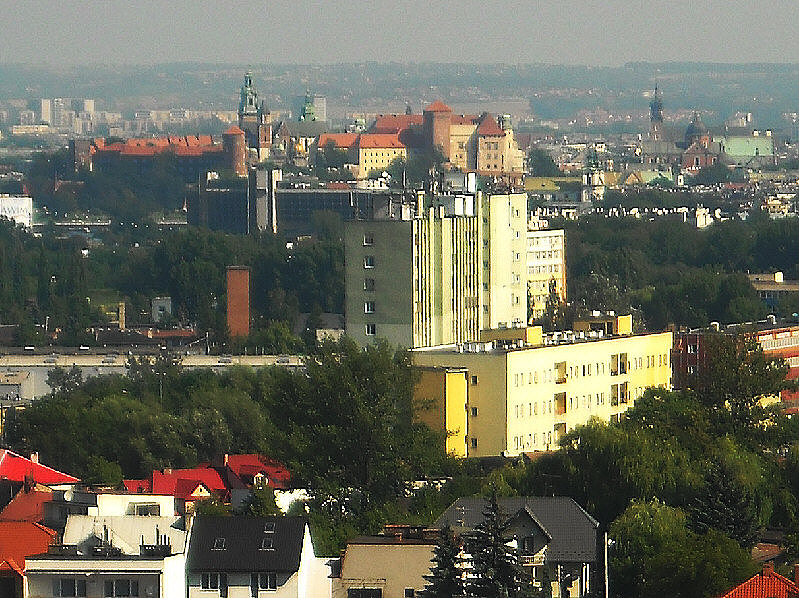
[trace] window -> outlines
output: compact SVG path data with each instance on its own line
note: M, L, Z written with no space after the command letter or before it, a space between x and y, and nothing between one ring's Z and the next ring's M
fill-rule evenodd
M271 521L269 522L265 522L264 527L264 532L267 533L271 533L275 531L275 522Z
M372 323L369 323L365 324L365 334L368 336L375 336L376 334L376 324Z
M139 595L138 588L138 581L129 579L117 579L115 580L106 580L104 583L104 595L107 598L122 597L135 597Z
M366 255L368 256L364 256L364 268L366 269L370 269L375 267L375 257L372 255Z
M476 375L472 375L471 378L471 384L473 385L477 385L478 383L478 376Z
M227 586L227 579L225 573L211 572L201 574L201 589L214 590L225 589Z
M58 578L53 581L53 596L58 597L68 598L85 597L86 595L86 583L85 579L65 578Z
M266 536L262 538L260 546L260 550L269 550L273 549L273 542L274 540L272 536Z
M351 588L347 590L347 598L382 598L382 589L378 588Z
M275 572L263 572L261 573L252 573L250 585L252 590L251 592L253 596L257 596L257 590L277 590L277 576Z
M471 409L471 413L472 417L477 417L478 413L478 408L476 407L472 407Z
M225 548L225 538L215 538L212 546L212 550L224 550Z
M404 591L404 598L415 598L415 589L411 588L405 588Z
M372 233L365 233L363 239L363 246L373 246L374 244L374 237Z
M365 278L363 287L364 291L372 291L372 293L375 289L375 280L372 278Z
M375 302L373 301L366 301L364 304L364 313L371 314L371 313L375 313Z
M471 447L473 448L477 448L478 444L478 439L475 437L473 437L469 440L471 440Z

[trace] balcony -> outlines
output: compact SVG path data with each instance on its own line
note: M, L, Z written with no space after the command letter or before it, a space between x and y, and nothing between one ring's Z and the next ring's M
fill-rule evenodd
M524 567L533 566L540 566L544 564L544 557L540 554L535 555L519 555L519 564Z

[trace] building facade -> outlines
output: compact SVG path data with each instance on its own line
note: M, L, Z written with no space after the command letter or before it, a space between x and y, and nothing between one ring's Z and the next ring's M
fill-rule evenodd
M552 289L561 302L566 302L566 274L565 233L563 229L555 230L544 229L527 231L527 269L529 314L532 319L540 318L544 313Z
M600 332L558 332L543 336L538 328L487 332L482 341L413 350L412 357L415 365L441 372L465 371L467 383L464 391L437 396L432 382L417 388L416 397L431 409L446 409L445 413L426 414L428 418L454 422L457 410L466 408L466 431L458 429L458 438L465 439L465 447L454 447L453 453L470 456L518 455L523 452L557 449L560 437L593 417L606 421L618 421L648 387L671 388L671 362L672 336L670 332L652 334L607 336Z
M524 325L527 316L526 228L526 194L483 195L479 193L475 195L445 196L436 198L413 217L380 220L354 221L345 225L345 328L348 335L363 345L381 336L393 344L408 347L430 346L476 339L480 330Z

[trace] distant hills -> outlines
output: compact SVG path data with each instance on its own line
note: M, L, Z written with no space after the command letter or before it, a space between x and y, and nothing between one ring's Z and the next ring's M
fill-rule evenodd
M171 63L151 66L96 65L62 68L10 64L0 65L0 101L12 99L34 100L40 97L90 97L98 99L98 109L168 108L235 109L243 72L251 69L258 89L271 108L286 108L307 89L328 97L328 104L372 110L409 104L417 111L422 103L438 98L452 104L508 99L528 99L537 118L565 118L581 109L646 110L648 99L643 95L658 83L664 97L665 110L698 109L709 112L707 122L720 121L737 111L753 112L759 126L783 127L782 113L799 111L799 64L730 64L674 62L656 63L637 62L615 67L566 66L535 63L505 64L367 63L354 64L316 65Z

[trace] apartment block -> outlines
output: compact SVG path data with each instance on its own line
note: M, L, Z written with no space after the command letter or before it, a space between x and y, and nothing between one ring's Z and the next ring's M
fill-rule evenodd
M415 216L405 212L397 219L355 221L345 224L345 328L348 335L363 345L379 337L396 345L417 348L477 339L481 329L522 326L526 320L526 196L522 194L488 195L478 194L439 196L428 202L420 197Z
M466 446L446 446L455 455L477 456L517 455L523 452L557 449L560 438L575 427L586 423L593 417L606 421L618 421L648 387L671 388L671 363L672 336L670 332L633 335L623 319L615 336L607 336L603 331L559 332L543 335L540 327L486 331L480 341L437 347L415 349L412 353L414 364L423 369L423 382L417 388L416 394L420 404L429 411L418 419L446 422L444 430L455 431ZM456 392L455 386L438 384L450 391L443 394L435 388L436 371L440 377L456 375L465 376L466 384ZM466 409L465 430L457 412Z
M566 302L566 275L565 234L564 230L528 230L527 235L527 271L529 307L532 318L538 318L543 315L550 292L550 286L554 284L556 293L562 302Z

